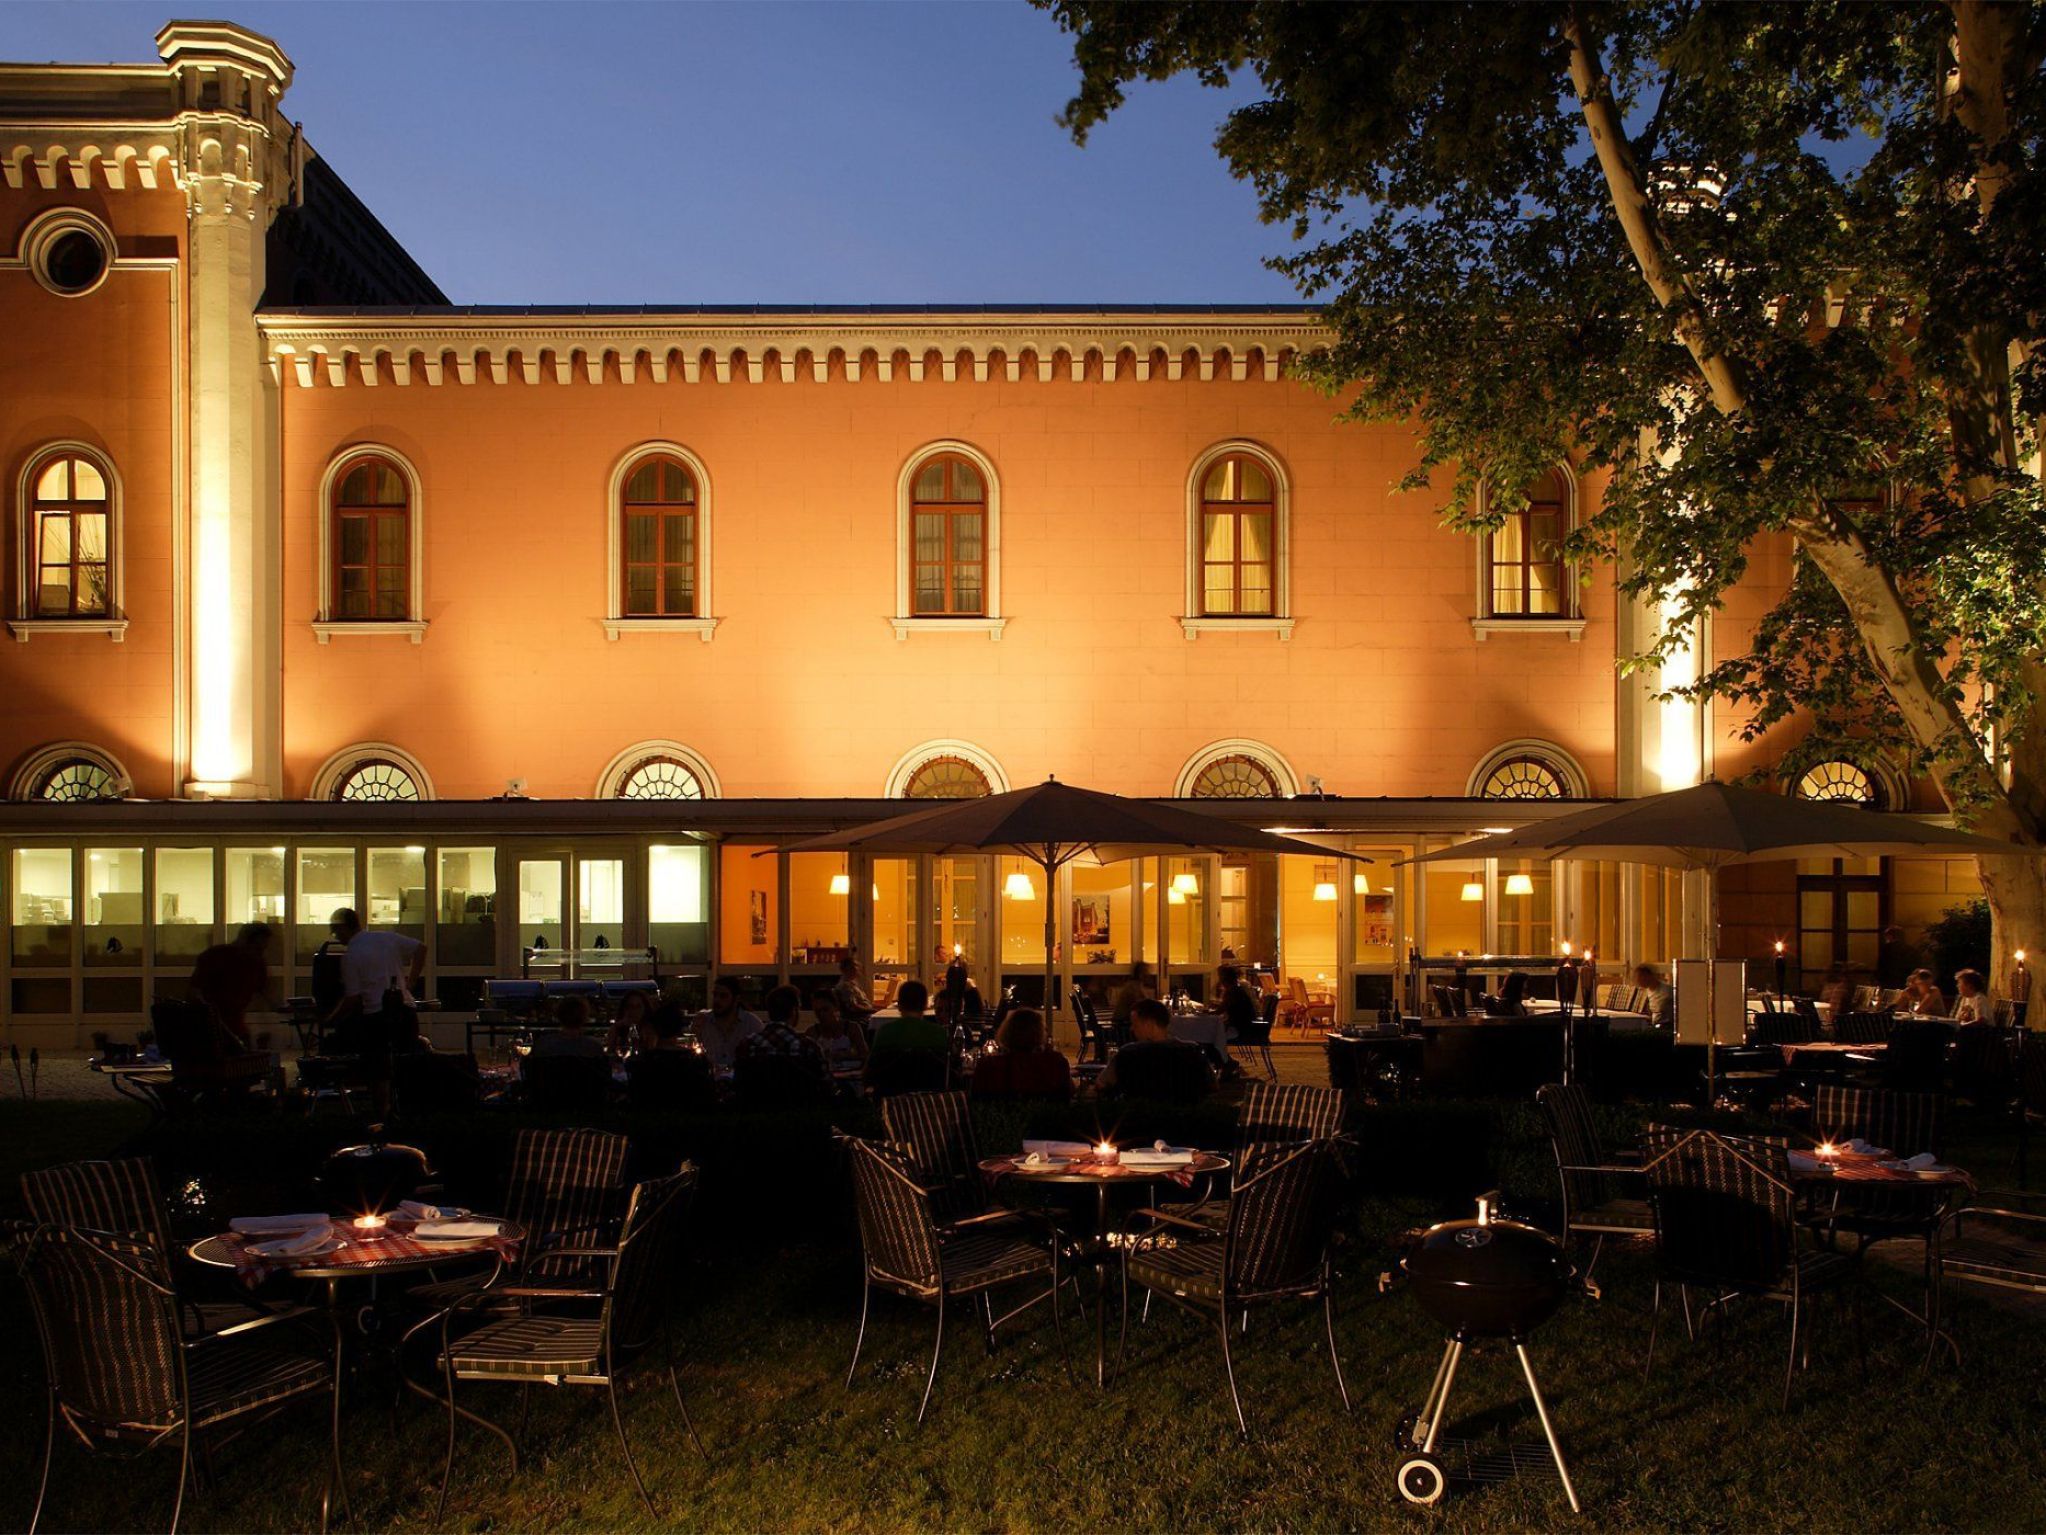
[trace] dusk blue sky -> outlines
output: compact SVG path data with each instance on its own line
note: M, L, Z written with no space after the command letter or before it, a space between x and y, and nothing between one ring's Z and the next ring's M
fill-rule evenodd
M1007 0L907 3L402 3L202 4L189 11L124 3L12 4L1 10L0 53L13 60L128 61L154 58L153 32L171 15L222 16L276 37L298 69L286 106L321 152L457 303L1292 302L1299 295L1261 260L1284 247L1284 230L1259 223L1250 187L1231 179L1211 143L1232 96L1182 81L1133 89L1129 105L1078 148L1053 120L1073 89L1068 39L1047 14Z

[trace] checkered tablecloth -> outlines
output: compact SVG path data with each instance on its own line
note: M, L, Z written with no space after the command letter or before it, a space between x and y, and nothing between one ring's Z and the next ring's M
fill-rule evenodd
M992 1180L1007 1176L1069 1177L1075 1176L1108 1182L1168 1180L1183 1188L1191 1186L1196 1177L1219 1170L1225 1164L1219 1159L1197 1152L1195 1164L1179 1167L1127 1166L1117 1162L1108 1162L1092 1156L1070 1159L1059 1165L1030 1167L1019 1155L990 1159L982 1164L983 1170Z
M252 1249L276 1238L230 1232L216 1239L243 1283L253 1286L274 1274L306 1269L360 1269L366 1274L392 1267L417 1267L492 1252L508 1263L515 1260L523 1238L513 1227L496 1237L467 1241L419 1240L411 1234L414 1223L394 1216L377 1239L359 1240L345 1222L336 1222L333 1231L344 1239L340 1247L310 1254L263 1254Z

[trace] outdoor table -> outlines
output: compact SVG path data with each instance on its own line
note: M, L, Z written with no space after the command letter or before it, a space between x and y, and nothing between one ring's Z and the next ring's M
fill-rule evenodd
M1828 1061L1857 1060L1866 1064L1873 1064L1881 1060L1888 1047L1883 1043L1852 1043L1832 1041L1806 1042L1779 1046L1786 1066L1793 1065L1799 1055L1810 1055L1824 1058Z
M351 1223L338 1217L332 1225L340 1244L330 1250L298 1255L258 1255L248 1249L267 1238L229 1232L203 1238L187 1249L192 1260L208 1267L231 1270L251 1289L275 1273L322 1286L335 1337L334 1367L338 1381L345 1367L347 1328L343 1327L344 1284L353 1281L375 1281L385 1276L414 1274L459 1261L487 1258L494 1264L486 1286L505 1265L515 1260L526 1234L516 1223L472 1214L469 1219L494 1220L499 1230L495 1237L450 1241L420 1239L411 1234L415 1222L394 1214L377 1237L358 1236ZM406 1376L400 1363L398 1376L411 1391L444 1407L445 1401ZM374 1297L363 1310L374 1308Z
M1195 1150L1192 1161L1184 1167L1128 1167L1093 1156L1033 1165L1016 1155L985 1159L980 1164L981 1171L992 1180L1011 1178L1035 1184L1092 1187L1095 1192L1094 1229L1084 1244L1084 1256L1096 1271L1095 1331L1097 1388L1105 1386L1107 1273L1113 1246L1111 1228L1110 1191L1114 1187L1148 1186L1164 1179L1188 1187L1196 1177L1209 1177L1229 1169L1229 1159L1212 1153Z
M1226 1060L1229 1040L1225 1014L1217 1012L1197 1012L1173 1015L1168 1024L1169 1035L1173 1040L1201 1045Z
M118 1094L143 1105L159 1118L165 1115L168 1107L164 1094L172 1085L174 1073L170 1062L142 1060L127 1062L109 1062L95 1055L88 1062L90 1070L105 1077Z
M1883 1298L1926 1328L1928 1354L1943 1342L1958 1361L1959 1347L1941 1326L1943 1272L1939 1254L1946 1220L1956 1202L1974 1190L1973 1176L1950 1164L1920 1171L1887 1164L1901 1161L1885 1152L1858 1153L1843 1151L1823 1158L1814 1153L1792 1152L1792 1184L1815 1201L1825 1201L1832 1215L1854 1205L1859 1192L1880 1203L1885 1195L1902 1195L1928 1223L1927 1312L1921 1315L1887 1294Z

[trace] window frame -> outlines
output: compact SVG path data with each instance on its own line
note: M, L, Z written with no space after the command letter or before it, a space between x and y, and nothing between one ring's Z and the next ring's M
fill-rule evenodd
M380 762L395 766L410 777L417 795L417 801L402 801L408 803L432 801L438 797L430 776L417 757L392 743L381 741L363 741L350 744L333 753L316 772L307 797L311 801L354 804L388 804L392 801L343 801L339 795L343 785L359 768Z
M7 797L17 802L43 802L42 787L56 772L76 761L85 762L108 773L117 792L112 798L125 800L134 794L133 780L123 764L106 748L78 740L67 740L51 743L38 749L21 761L8 785Z
M421 475L407 456L384 443L354 443L338 451L329 462L320 483L318 507L318 606L313 628L322 645L337 637L397 635L421 644L428 626L423 616L424 564L424 504ZM368 459L381 459L397 472L405 487L406 549L405 611L402 617L345 618L338 615L341 557L339 489L349 472Z
M40 445L25 457L17 481L14 523L16 555L14 615L6 621L10 634L23 643L36 634L104 634L117 644L125 638L128 625L125 606L124 485L110 454L96 445L76 440L59 440ZM106 488L106 612L45 614L38 612L41 564L39 500L36 493L37 480L58 459L85 459L101 476ZM74 523L73 600L75 605L75 527ZM66 506L78 505L74 497Z
M1562 608L1554 613L1502 612L1496 607L1498 561L1495 544L1501 530L1482 531L1474 536L1475 555L1476 607L1472 626L1481 640L1494 633L1564 634L1574 641L1581 640L1585 623L1578 564L1559 547L1554 561ZM1560 539L1566 541L1579 525L1580 491L1577 476L1567 463L1558 463L1545 472L1559 493ZM1531 553L1533 546L1531 523L1536 501L1531 499L1528 505L1503 516L1520 520L1524 548ZM1524 604L1532 594L1532 572L1544 563L1528 558L1513 563L1521 572L1520 588ZM1490 488L1481 481L1476 495L1479 515L1489 515Z
M1186 483L1185 590L1180 626L1189 641L1204 633L1275 633L1282 640L1290 640L1295 625L1291 583L1291 479L1281 458L1268 446L1250 439L1238 438L1215 442L1193 460ZM1270 544L1271 612L1261 614L1209 613L1206 604L1206 518L1210 507L1262 506L1266 503L1210 503L1204 494L1207 478L1219 464L1232 457L1251 460L1266 474L1272 485ZM1240 568L1241 516L1236 516L1233 542Z
M924 767L939 759L956 759L978 770L987 784L989 795L1007 793L1011 787L1008 777L992 754L970 742L954 739L938 739L924 742L901 755L891 769L885 781L882 792L884 799L907 800L909 786Z
M594 797L600 800L622 799L624 785L641 766L656 758L670 760L685 768L697 781L701 799L677 803L694 803L723 797L723 790L715 771L701 753L678 741L663 739L637 741L616 754L598 775Z
M892 624L898 639L907 639L912 633L981 632L998 641L1006 625L1001 596L1001 483L993 461L983 452L965 441L946 439L925 444L907 457L897 480L896 602ZM916 481L935 458L963 460L979 473L983 486L981 542L982 609L975 613L919 613L914 608L916 567L915 523L919 506L944 508L947 513L947 595L950 602L950 571L958 562L951 558L953 522L974 504L967 502L917 502Z
M627 634L692 634L708 644L721 621L714 604L714 499L711 478L703 459L679 441L650 439L628 448L614 463L606 487L604 509L606 533L606 611L603 624L607 640L615 641ZM695 487L694 615L628 614L625 607L625 491L633 473L650 457L674 460L692 477Z
M1472 769L1466 784L1465 797L1490 804L1541 803L1561 803L1591 798L1590 780L1581 764L1572 753L1554 741L1542 738L1517 738L1503 743L1486 754ZM1509 763L1523 759L1533 760L1552 772L1562 789L1562 796L1554 799L1533 799L1525 797L1490 797L1483 792L1492 776Z
M1280 799L1296 798L1300 793L1300 780L1290 762L1275 748L1264 742L1247 738L1228 738L1211 742L1189 757L1176 777L1173 796L1180 799L1196 798L1193 790L1204 773L1217 764L1232 758L1246 759L1259 767L1271 778Z

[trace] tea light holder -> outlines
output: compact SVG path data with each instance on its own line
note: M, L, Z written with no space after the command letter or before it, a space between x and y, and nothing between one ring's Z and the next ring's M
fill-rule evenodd
M1110 1142L1104 1141L1097 1144L1094 1148L1094 1155L1096 1160L1106 1165L1119 1165L1119 1153L1116 1147Z
M357 1216L349 1223L351 1234L354 1239L364 1241L379 1240L386 1235L388 1223L386 1216L372 1212Z

